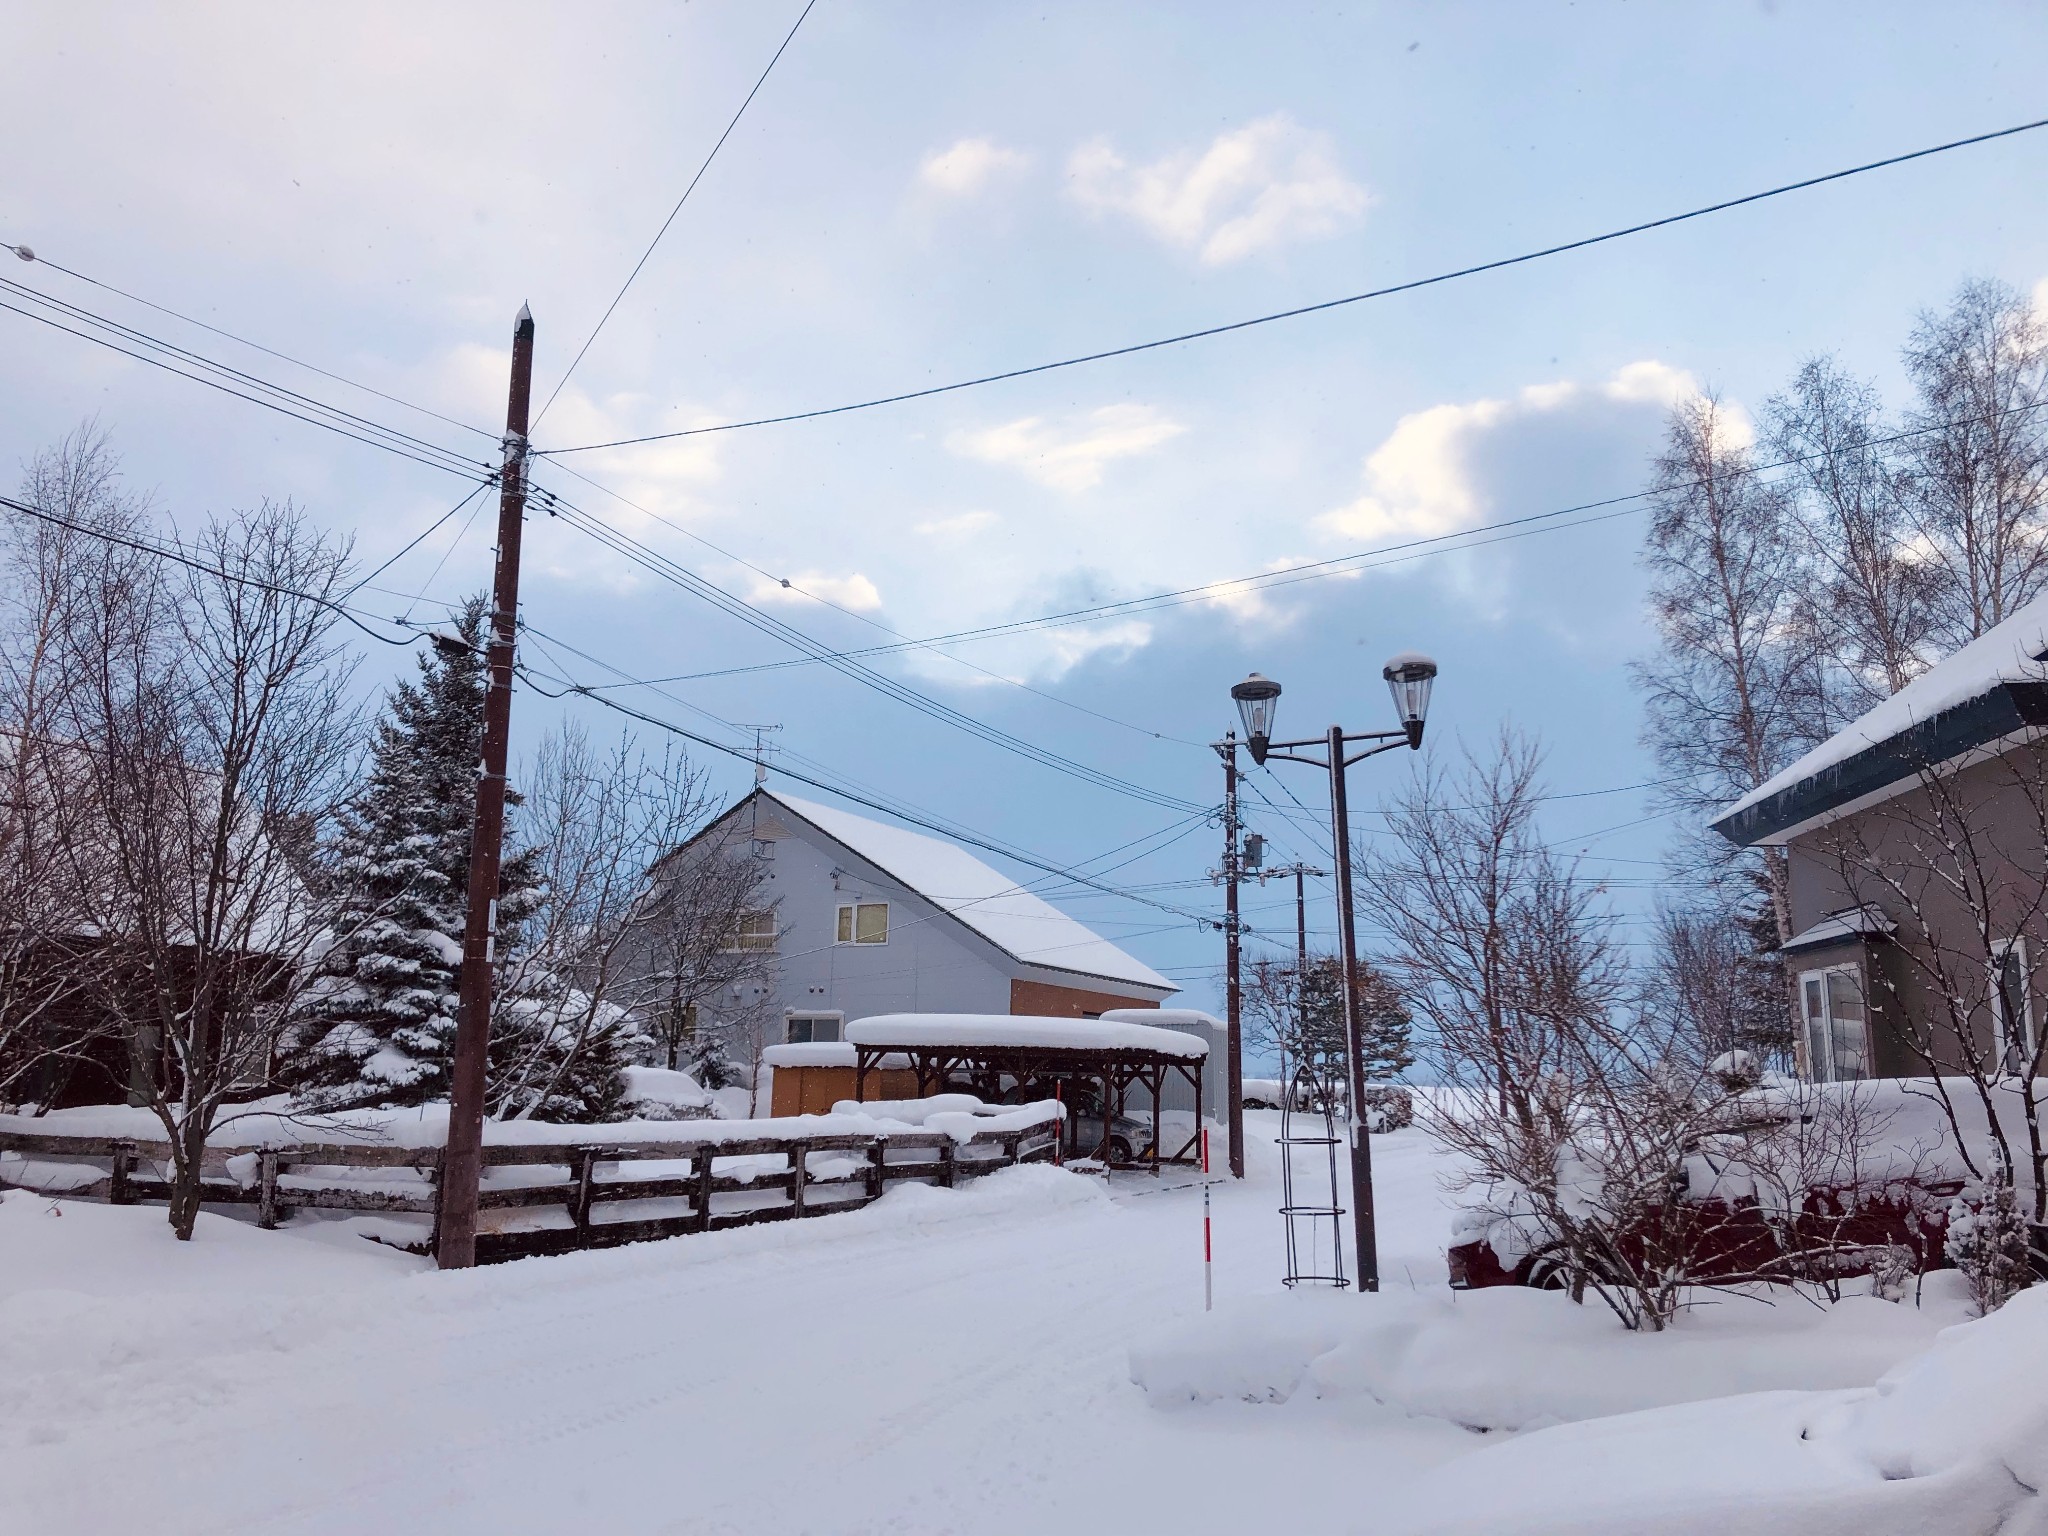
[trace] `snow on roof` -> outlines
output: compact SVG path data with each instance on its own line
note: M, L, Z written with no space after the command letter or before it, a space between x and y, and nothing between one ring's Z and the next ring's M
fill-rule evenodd
M1138 985L1168 993L1178 990L1171 981L957 845L773 790L762 793L817 827L1022 962Z
M1021 1015L922 1013L877 1015L848 1025L845 1038L853 1045L875 1047L975 1046L1068 1049L1077 1051L1142 1050L1194 1060L1208 1056L1208 1044L1200 1038L1172 1030L1108 1019L1082 1019Z
M1819 921L1786 941L1780 947L1781 951L1788 952L1819 947L1853 937L1869 935L1889 935L1895 932L1895 925L1880 912L1868 907L1857 907L1830 913Z
M1107 1021L1127 1022L1163 1028L1180 1028L1203 1027L1219 1033L1227 1031L1227 1023L1203 1011L1192 1009L1149 1008L1124 1008L1107 1010L1100 1016Z
M2048 595L2034 601L1936 665L1720 813L1715 820L1724 820L1948 710L1981 696L2006 683L2040 679L2045 671L2039 658L2048 650Z

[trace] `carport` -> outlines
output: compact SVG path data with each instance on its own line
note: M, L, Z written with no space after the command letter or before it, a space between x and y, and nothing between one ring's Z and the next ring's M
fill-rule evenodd
M1112 1128L1136 1085L1150 1089L1151 1158L1137 1160L1155 1168L1162 1163L1199 1163L1200 1119L1184 1144L1167 1156L1162 1147L1161 1101L1168 1078L1186 1082L1199 1106L1208 1044L1196 1036L1120 1020L1004 1015L907 1013L874 1016L848 1025L845 1038L856 1050L855 1097L864 1098L868 1074L883 1071L885 1059L907 1060L920 1097L951 1090L969 1092L991 1102L1060 1098L1075 1103L1074 1085L1092 1088L1102 1114L1096 1155L1112 1166Z

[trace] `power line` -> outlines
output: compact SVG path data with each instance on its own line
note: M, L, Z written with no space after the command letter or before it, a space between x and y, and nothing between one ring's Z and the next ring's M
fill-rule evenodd
M554 456L820 418L915 400L1173 346L1412 291L1573 252L1890 167L2048 127L2045 118L1872 161L1575 240L1329 300L1142 342L852 403L715 426L695 428L545 451Z
M452 507L438 517L403 547L350 587L348 596L361 590L427 539L436 530L453 517L491 485L491 481L484 481L474 488ZM431 575L426 585L431 585Z
M846 676L926 716L1024 758L1102 788L1166 808L1185 812L1197 808L1193 802L1157 791L1070 758L994 726L859 663L840 656L803 631L781 621L572 504L551 497L546 500L550 511L576 529L663 579L765 633L823 661Z
M11 250L24 260L32 261L77 280L333 381L494 441L499 435L365 384L159 303L61 264L25 246L0 242L0 248Z
M0 493L0 506L91 538L153 556L229 582L303 600L333 611L370 637L388 645L408 647L415 643L417 636L395 638L378 632L341 602L322 595L288 587L251 576L234 573L198 559L186 551L119 534L78 522Z
M891 644L847 649L833 654L857 659L1048 629L1211 601L1222 592L1252 592L1391 566L1436 554L1477 549L1538 534L1581 528L1633 514L1652 497L1708 487L1712 483L1800 467L1828 457L1826 449L1760 464L1747 465L1708 479L1697 479L1500 520L1449 533L1426 536L1240 577L1210 580L1193 586ZM2048 408L2048 399L1940 421L1867 440L1857 446L1859 450L1885 447L1959 426L1995 421ZM694 681L809 665L818 658L798 657L654 679L665 683ZM1588 512L1599 513L1570 522L1557 520ZM770 574L736 556L728 556L763 574Z
M847 607L722 546L566 464L555 467L621 503L765 579L879 631L896 637L896 643L834 652L841 657L890 654L916 649L928 650L974 673L1147 738L1200 748L1201 743L1143 726L1100 711L985 667L943 649L937 641L913 638L881 621ZM812 658L799 658L661 680L681 681L808 664Z
M690 181L565 371L534 420L537 427L639 274L761 88L817 1L807 0L804 8Z
M983 836L921 816L822 779L778 765L775 772L788 778L949 838L978 847L1051 874L1208 926L1214 923L1210 917L1130 892ZM536 690L553 699L574 693L613 711L738 760L753 762L752 749L729 745L593 692L573 679L536 674L532 668L520 663L518 670ZM546 681L559 684L565 693L555 693L540 685Z
M495 472L494 467L438 449L439 458L428 457L392 439L405 435L315 401L305 401L313 409L325 411L339 420L310 415L281 401L250 393L231 384L177 367L174 363L63 323L58 319L0 300L0 308L228 395L443 472L484 479ZM306 400L278 387L242 374L253 386L289 399ZM200 358L201 365L232 376L239 372ZM143 343L174 353L184 350L154 340ZM351 423L389 436L369 436ZM19 287L0 280L6 288Z

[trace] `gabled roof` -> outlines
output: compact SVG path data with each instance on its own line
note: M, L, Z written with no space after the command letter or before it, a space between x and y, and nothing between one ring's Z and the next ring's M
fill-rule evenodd
M2033 602L1941 662L1725 810L1711 826L1739 846L1782 842L1823 818L1883 799L1920 774L2048 724L2048 596Z
M754 793L798 817L928 901L1018 961L1169 994L1178 990L1172 982L960 847L946 841L763 787Z

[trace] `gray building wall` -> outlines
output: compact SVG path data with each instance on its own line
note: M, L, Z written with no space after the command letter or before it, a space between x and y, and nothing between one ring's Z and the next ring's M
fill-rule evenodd
M768 875L765 894L777 904L777 953L774 1012L841 1011L847 1020L898 1011L1008 1013L1014 963L931 903L802 822L762 808L755 833L772 851L763 862ZM890 903L887 942L880 944L837 944L838 906L873 899Z
M1834 964L1860 963L1872 1012L1870 1033L1874 1076L1925 1075L1929 1064L1908 1042L1907 1032L1954 1041L1949 1010L1929 973L1945 970L1968 989L1976 1048L1989 1051L1993 1033L1989 1001L1989 964L1978 929L1978 918L1987 916L1994 938L2025 938L2035 1031L2048 1025L2048 1001L2041 985L2048 976L2048 914L2043 911L2042 791L2015 776L2039 772L2032 748L2020 746L2001 758L1966 766L1945 778L1941 803L1922 785L1787 840L1790 920L1795 933L1813 926L1830 913L1855 905L1875 906L1898 926L1895 938L1857 941L1784 957L1792 975ZM1987 911L1960 897L1929 867L1956 829L1945 813L1962 810L1970 844L1991 893ZM1895 872L1912 893L1919 917L1882 882L1857 874L1857 865L1874 862Z

